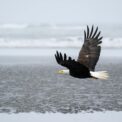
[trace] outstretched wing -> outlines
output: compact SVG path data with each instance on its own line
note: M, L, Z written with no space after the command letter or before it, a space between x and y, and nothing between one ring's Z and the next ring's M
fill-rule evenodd
M101 34L100 30L98 33L98 26L95 30L94 32L94 26L92 26L91 31L87 25L87 31L84 31L84 43L79 53L78 60L79 63L83 64L91 70L94 71L95 69L95 67L98 61L100 54L101 50L101 46L99 45L102 43L101 39L102 41L102 37L100 37L100 32Z
M64 53L64 55L63 55L57 51L56 52L55 57L58 64L63 66L71 70L78 70L79 66L81 67L79 68L87 69L87 67L82 64L80 64L80 63L75 61L75 60L70 57L66 57L68 56Z

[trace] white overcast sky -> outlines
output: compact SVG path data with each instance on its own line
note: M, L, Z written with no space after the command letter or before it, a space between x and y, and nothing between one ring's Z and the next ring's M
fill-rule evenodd
M122 24L122 0L0 0L0 24L7 24L14 23L18 24L27 23L35 24L44 23L117 23Z

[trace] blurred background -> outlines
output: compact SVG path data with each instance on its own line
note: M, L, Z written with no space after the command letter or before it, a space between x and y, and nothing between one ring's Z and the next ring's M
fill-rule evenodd
M33 0L4 0L0 0L0 47L3 48L24 48L47 48L52 47L50 48L65 47L81 47L83 39L83 30L86 29L86 25L89 25L99 26L99 28L102 32L103 40L103 48L122 48L122 15L121 13L122 9L121 4L122 6L122 0L91 0L93 1L87 0Z
M86 111L122 111L122 66L122 12L122 0L0 0L0 113L8 113L36 112L43 113L47 112L76 113ZM83 31L88 24L90 28L93 24L95 28L98 26L103 38L102 48L100 60L96 68L97 71L106 70L110 74L110 78L106 81L90 79L77 79L69 76L65 76L56 74L57 71L64 68L64 67L59 66L55 60L54 55L57 50L67 54L73 58L77 59L78 53L83 43L84 35ZM110 119L114 120L112 115L111 114ZM9 117L5 117L10 122ZM4 122L1 118L2 115L0 114L0 119ZM122 115L116 118L119 119ZM82 119L81 116L78 118Z

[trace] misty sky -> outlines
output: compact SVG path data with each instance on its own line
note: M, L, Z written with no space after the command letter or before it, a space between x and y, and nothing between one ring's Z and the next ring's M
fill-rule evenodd
M0 0L0 24L9 24L14 23L18 24L29 23L33 24L46 23L117 23L122 24L122 0Z

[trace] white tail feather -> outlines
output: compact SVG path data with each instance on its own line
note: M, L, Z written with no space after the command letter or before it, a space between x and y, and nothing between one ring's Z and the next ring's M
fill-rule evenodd
M108 71L98 71L96 72L90 71L91 76L93 76L95 78L106 80L109 76L107 72Z

